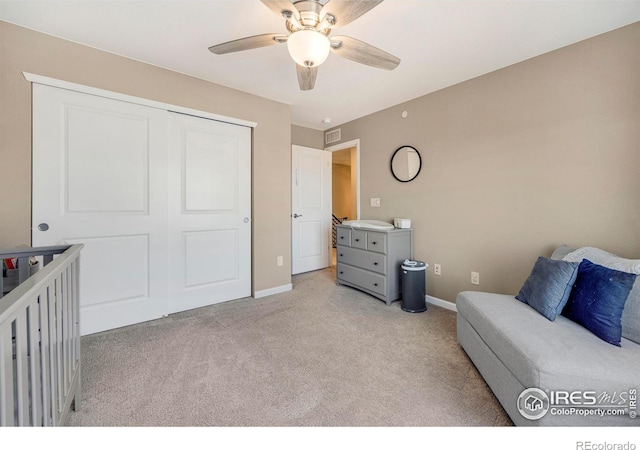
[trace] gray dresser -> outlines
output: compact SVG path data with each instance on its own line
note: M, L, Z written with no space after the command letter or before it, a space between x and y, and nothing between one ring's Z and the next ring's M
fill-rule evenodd
M343 285L356 288L384 301L388 304L401 297L401 271L400 266L405 259L412 259L412 229L374 230L359 228L352 228L347 225L337 225L337 267L336 272L338 285Z

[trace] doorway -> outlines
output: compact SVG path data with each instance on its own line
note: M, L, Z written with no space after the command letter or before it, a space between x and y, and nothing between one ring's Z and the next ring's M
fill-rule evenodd
M356 140L324 149L331 152L332 158L332 232L331 265L336 266L336 226L346 220L354 220L359 219L359 140Z

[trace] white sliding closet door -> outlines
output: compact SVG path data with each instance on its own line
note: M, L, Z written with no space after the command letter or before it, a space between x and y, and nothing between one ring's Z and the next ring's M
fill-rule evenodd
M243 126L233 125L193 116L171 113L169 131L169 292L171 312L182 311L251 295L251 130Z
M159 318L167 314L251 295L251 128L171 112L161 108L38 84L33 84L33 167L32 246L80 243L85 244L80 260L81 334L88 334Z
M88 334L161 317L167 310L167 221L166 167L167 155L167 112L134 104L42 85L33 84L33 170L32 241L34 246L42 246L82 242L85 246L80 257L81 333Z

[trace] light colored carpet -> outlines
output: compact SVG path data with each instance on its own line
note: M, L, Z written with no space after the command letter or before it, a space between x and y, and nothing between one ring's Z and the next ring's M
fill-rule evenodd
M353 289L335 285L335 268L294 276L292 291L257 300L248 298L172 315L168 318L88 336L82 338L82 368L83 398L80 411L70 413L70 426L508 426L512 423L457 342L455 330L455 313L430 305L426 312L415 314L403 312L398 301L390 305Z

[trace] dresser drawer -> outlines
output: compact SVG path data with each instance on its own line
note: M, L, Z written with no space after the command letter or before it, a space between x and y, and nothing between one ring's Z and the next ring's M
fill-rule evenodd
M381 295L386 295L386 277L382 275L371 272L344 264L338 262L337 269L337 274L338 280L342 280L358 286Z
M336 236L337 238L337 244L340 245L351 246L351 230L340 227L338 227Z
M387 253L387 235L383 233L373 232L367 232L367 250L383 253Z
M365 249L367 248L367 232L358 230L354 230L352 231L351 240L351 246L356 248Z
M347 247L339 246L337 248L337 263L344 263L380 273L384 274L386 267L386 257L382 254L373 253L362 250Z

